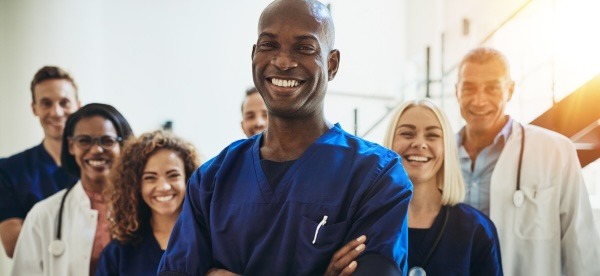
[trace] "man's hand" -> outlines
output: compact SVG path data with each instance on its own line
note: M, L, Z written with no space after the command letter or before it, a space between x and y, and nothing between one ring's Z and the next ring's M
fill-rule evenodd
M19 218L11 218L0 222L0 238L2 241L3 246L8 257L12 258L18 237L22 227L23 223L23 219Z
M356 270L357 264L356 259L360 253L364 252L365 246L366 237L367 236L363 235L355 240L350 241L350 242L336 252L331 260L325 273L326 276L350 275Z

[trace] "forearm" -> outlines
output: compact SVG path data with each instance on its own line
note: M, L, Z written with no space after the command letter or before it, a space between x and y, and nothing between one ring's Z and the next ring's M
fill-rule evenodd
M0 224L0 236L5 251L8 257L12 258L13 256L17 240L23 224L23 219L19 218L12 218L2 221Z

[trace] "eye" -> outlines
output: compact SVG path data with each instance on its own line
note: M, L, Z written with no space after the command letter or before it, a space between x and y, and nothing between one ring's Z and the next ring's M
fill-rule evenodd
M118 142L117 139L117 138L110 136L103 136L100 138L100 142L103 147L108 148L112 147Z
M502 89L503 88L499 85L497 84L495 85L489 85L485 87L485 89L486 93L491 94L495 94L499 93Z
M316 52L316 48L311 45L301 45L297 48L301 53L308 54L312 54Z
M52 102L48 100L44 99L40 101L40 105L45 108L50 108L52 106Z
M85 135L83 136L78 136L76 139L76 143L80 146L85 148L86 147L90 146L92 143L92 137Z
M468 85L466 86L462 86L461 88L461 92L464 94L470 94L476 91L476 88L472 86Z
M258 50L262 51L269 50L276 48L275 44L271 42L267 41L266 41L258 44Z
M67 99L62 99L59 103L62 108L70 108L71 104L71 102Z
M152 182L156 180L156 176L152 175L144 175L142 179L143 181L148 182Z
M398 134L401 136L405 138L411 138L415 136L414 132L410 131L402 131Z
M171 174L170 175L169 173L168 178L173 179L177 179L182 175L179 173L173 173Z
M428 133L426 136L426 138L433 140L433 139L437 139L441 137L441 135L437 133Z

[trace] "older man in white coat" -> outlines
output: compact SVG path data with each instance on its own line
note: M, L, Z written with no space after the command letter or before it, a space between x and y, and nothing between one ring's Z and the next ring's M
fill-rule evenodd
M488 48L477 48L468 53L460 64L456 93L466 125L458 134L458 145L463 175L467 186L466 202L488 214L497 226L502 252L503 271L507 275L600 275L600 238L594 224L589 198L582 178L581 169L574 146L569 139L555 132L529 125L523 125L504 113L506 104L511 99L514 89L514 83L511 78L508 63L503 54L496 50Z

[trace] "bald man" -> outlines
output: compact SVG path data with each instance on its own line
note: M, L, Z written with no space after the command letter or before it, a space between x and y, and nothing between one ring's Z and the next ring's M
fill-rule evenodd
M351 240L367 240L354 248L362 253L352 265L356 275L401 275L407 264L407 211L412 192L412 186L397 154L378 145L348 134L337 124L331 124L324 117L323 105L328 83L336 77L341 53L333 47L335 35L333 22L327 8L319 2L310 0L282 0L271 3L262 13L258 25L258 40L253 47L252 60L254 84L265 101L268 113L268 128L262 133L230 145L221 154L204 164L191 178L182 212L172 232L168 247L159 266L159 275L234 275L336 275L337 271L327 270L335 251Z

